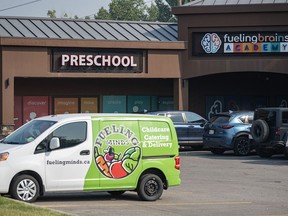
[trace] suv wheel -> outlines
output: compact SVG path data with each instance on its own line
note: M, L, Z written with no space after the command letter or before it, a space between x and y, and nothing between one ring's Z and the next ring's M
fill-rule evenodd
M284 155L287 160L288 158L288 147L285 147L284 150Z
M225 149L217 148L211 148L210 150L213 154L220 155L224 153L225 151Z
M251 149L250 145L250 141L248 137L243 136L241 137L236 138L234 148L234 152L235 154L240 156L244 156L248 155Z
M260 157L265 158L269 158L273 155L273 151L269 149L262 148L258 148L257 147L256 152Z
M254 121L251 127L251 134L253 138L256 142L262 142L266 141L269 135L269 127L266 121L261 119L258 119Z

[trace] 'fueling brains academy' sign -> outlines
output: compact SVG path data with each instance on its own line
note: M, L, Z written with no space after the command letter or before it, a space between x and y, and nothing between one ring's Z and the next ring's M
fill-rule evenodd
M113 49L81 49L77 50L73 49L67 49L63 50L59 49L53 49L53 72L76 72L109 73L139 73L143 72L143 56L144 51L127 50Z
M210 54L215 55L245 55L249 54L264 55L275 55L273 54L288 55L288 32L238 32L228 33L226 32L208 33L202 32L204 33L192 33L192 44L193 55L206 55Z

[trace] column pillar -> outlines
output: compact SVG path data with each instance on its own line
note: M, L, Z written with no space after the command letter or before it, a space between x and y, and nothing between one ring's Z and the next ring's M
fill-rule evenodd
M0 132L0 135L4 135L5 136L12 132L14 129L14 79L13 75L6 74L3 69L2 74L2 83L1 112Z
M174 79L174 109L177 110L188 110L189 108L189 81L188 79L184 79L178 78L179 79Z

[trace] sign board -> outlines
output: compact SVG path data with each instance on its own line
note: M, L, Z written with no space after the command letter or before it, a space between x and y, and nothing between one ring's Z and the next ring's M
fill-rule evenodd
M197 56L203 56L226 55L232 56L247 55L287 55L288 53L288 32L200 32L192 33L192 55Z
M143 73L143 60L144 52L143 50L111 49L52 49L52 61L53 63L52 68L52 72L87 73L85 72L94 73Z

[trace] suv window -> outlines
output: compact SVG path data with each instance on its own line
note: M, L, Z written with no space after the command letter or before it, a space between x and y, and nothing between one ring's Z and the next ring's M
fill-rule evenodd
M201 116L195 113L190 112L186 112L186 117L188 122L190 123L194 123L198 122L199 123L203 123L203 121L206 121Z
M282 123L287 124L288 122L288 112L283 112L282 115Z
M252 124L253 119L253 115L242 115L244 116L240 116L239 119L242 123L248 124Z
M169 113L168 112L167 117L172 118L170 119L174 122L184 122L184 120L182 114L183 113Z
M76 122L74 123L69 123L60 127L57 129L52 133L52 137L58 137L60 140L60 148L65 148L72 147L81 143L85 141L86 140L87 132L87 123L85 122Z
M228 123L230 118L230 116L222 115L216 115L218 116L213 116L210 120L209 122L212 123L217 123L221 124L224 123Z
M276 124L276 112L274 111L265 110L261 110L261 111L255 113L255 119L261 119L266 121L268 125L275 126Z

